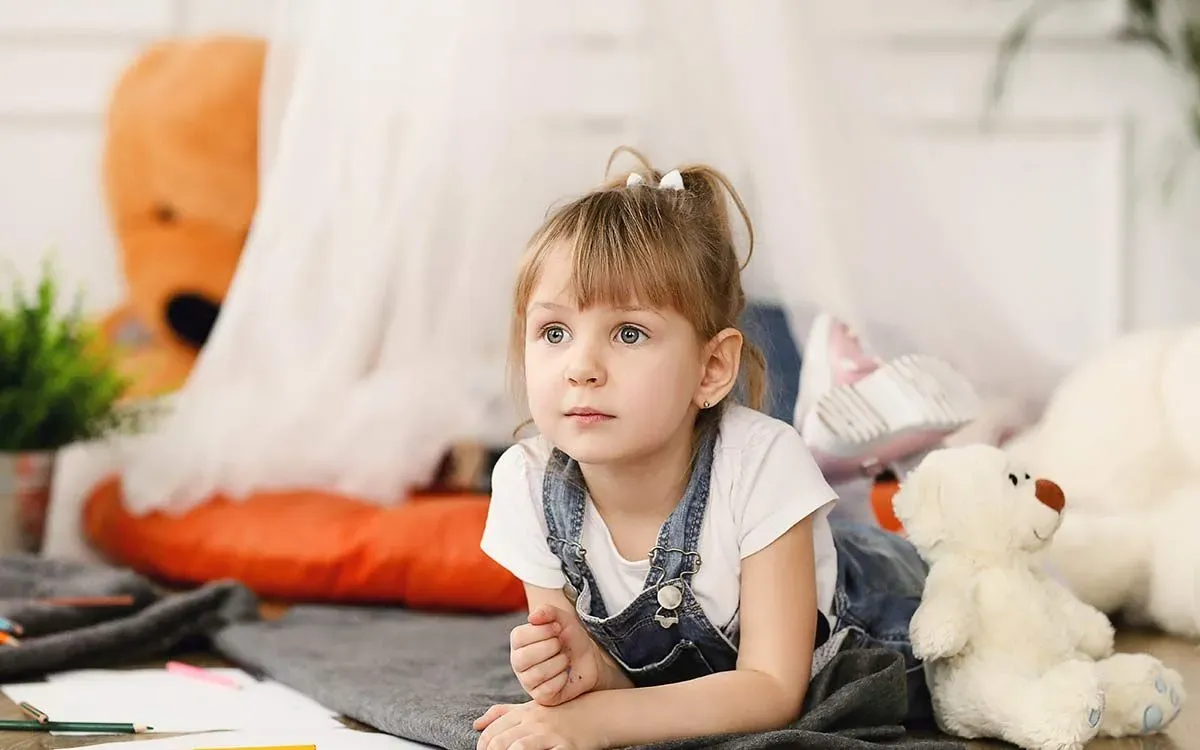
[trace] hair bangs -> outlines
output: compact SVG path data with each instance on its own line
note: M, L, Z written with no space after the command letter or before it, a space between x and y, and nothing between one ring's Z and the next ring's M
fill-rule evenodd
M689 263L684 238L671 228L661 212L640 204L649 202L641 195L614 191L595 195L581 206L573 232L566 244L573 256L572 290L578 305L583 309L599 304L623 307L669 308L687 314L695 307L688 302L704 291L694 263Z

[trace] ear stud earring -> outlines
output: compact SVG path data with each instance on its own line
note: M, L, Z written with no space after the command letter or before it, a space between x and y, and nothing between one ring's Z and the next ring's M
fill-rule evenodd
M705 401L702 408L706 409L710 407L710 403L709 401Z

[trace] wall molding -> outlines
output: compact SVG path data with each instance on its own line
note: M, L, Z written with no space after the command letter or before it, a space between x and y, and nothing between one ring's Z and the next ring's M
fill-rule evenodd
M1002 38L1030 4L1030 0L905 0L901 3L882 0L838 0L844 13L842 24L845 32L853 38L891 41L906 45L933 44L993 44ZM1087 43L1108 39L1127 24L1129 17L1124 0L1078 0L1062 5L1042 19L1030 41L1034 45Z
M0 109L0 130L8 128L69 128L92 129L103 127L104 123L104 117L103 113L85 112L46 112L24 111L14 109L6 110Z

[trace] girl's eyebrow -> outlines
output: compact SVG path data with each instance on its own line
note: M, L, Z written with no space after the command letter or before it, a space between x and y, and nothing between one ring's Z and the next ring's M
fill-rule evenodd
M566 311L570 309L567 306L548 301L538 301L530 303L527 309L546 309L554 311Z
M664 317L660 311L651 307L632 305L627 306L621 306L614 308L618 311L624 313L647 313L662 318Z
M530 303L526 311L541 310L547 310L557 313L569 312L574 311L573 307L550 301L544 300L538 300ZM665 320L665 316L660 311L655 308L637 305L622 305L611 308L620 313L642 313L651 315Z

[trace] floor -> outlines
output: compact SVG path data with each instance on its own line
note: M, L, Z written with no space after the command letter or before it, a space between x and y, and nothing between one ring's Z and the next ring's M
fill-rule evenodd
M1127 631L1118 634L1117 649L1123 652L1147 652L1157 657L1169 666L1180 672L1191 695L1191 703L1200 703L1200 644L1152 633ZM1137 739L1098 740L1088 745L1088 750L1200 750L1200 705L1186 705L1166 734ZM0 750L56 750L125 739L135 741L139 738L111 736L90 737L74 736L59 737L41 733L19 732L0 732ZM0 719L21 719L26 718L17 706L0 693ZM968 745L973 750L997 750L1012 749L1010 744L996 742L973 742ZM367 729L347 720L349 726L362 729ZM160 737L164 735L142 735L141 738Z

